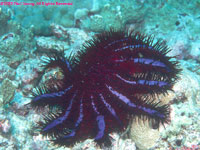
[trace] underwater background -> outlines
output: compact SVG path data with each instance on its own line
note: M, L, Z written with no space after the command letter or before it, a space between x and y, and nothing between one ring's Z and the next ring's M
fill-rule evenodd
M30 1L26 0L18 0L14 1L4 0L0 2L0 150L66 150L70 149L77 150L100 150L101 148L94 143L92 139L76 144L73 148L59 147L53 145L37 131L34 127L41 118L41 113L46 109L37 111L27 105L31 101L30 97L33 89L38 85L47 81L55 81L62 77L57 69L42 74L41 62L48 53L53 50L60 52L64 50L66 58L72 53L78 52L84 42L90 39L95 34L107 31L111 28L118 30L133 31L148 35L154 35L156 40L162 40L173 50L168 53L169 56L176 56L182 70L180 74L180 78L174 86L173 91L169 91L168 94L160 98L170 104L171 114L171 123L157 129L152 129L142 121L133 121L126 136L122 138L119 134L115 133L109 135L113 138L111 150L183 150L190 149L195 150L200 149L200 44L200 0L98 0L58 0L46 1L34 0ZM51 5L51 3L69 3L65 5ZM42 5L35 5L40 1Z

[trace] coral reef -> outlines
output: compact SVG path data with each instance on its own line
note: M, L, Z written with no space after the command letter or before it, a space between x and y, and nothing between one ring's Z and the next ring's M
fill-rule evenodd
M8 133L10 130L11 126L9 120L0 120L0 130L4 133Z
M192 67L193 69L198 67L198 64L194 62L181 61L182 68L184 68L181 76L181 80L175 85L173 89L176 93L170 97L172 105L172 109L173 113L172 118L172 122L166 129L161 132L160 142L155 144L155 147L151 149L159 149L164 150L168 148L175 149L183 148L186 147L191 148L191 147L196 145L197 147L199 144L199 121L198 121L200 116L199 111L200 107L199 103L200 99L200 94L198 89L200 89L200 77L196 72L188 70Z
M75 13L74 12L74 16L75 20L80 20L86 18L88 16L89 10L85 8L81 8L83 9L77 9Z
M0 14L0 24L3 28L0 29L0 55L3 56L1 60L3 62L10 66L12 68L16 69L19 64L25 59L29 56L29 54L33 52L34 50L34 46L35 46L32 28L30 27L27 29L22 27L20 23L13 20L14 10L10 8L6 8L6 6L2 8Z
M31 58L25 61L18 66L16 70L16 75L17 73L16 80L17 82L19 87L18 87L21 92L22 90L25 95L29 95L28 94L33 88L38 81L35 79L40 75L41 71L40 61L39 57L34 57L36 58ZM34 66L32 65L33 63L34 65Z
M159 131L156 129L154 129L150 128L147 122L144 122L133 120L133 122L132 122L130 131L129 135L130 139L132 139L135 143L136 146L141 150L147 150L154 146L159 138L160 137L159 135Z
M8 22L11 18L11 10L10 9L4 10L4 9L0 7L0 25L5 28L1 28L0 31L0 36L6 33L7 30L8 32Z
M9 33L7 34L2 36L2 38L0 40L0 47L1 51L0 54L4 56L5 57L12 57L9 59L13 59L12 58L15 53L20 53L21 49L22 51L23 44L23 40L22 42L19 36L20 35L16 35L13 33Z
M2 81L6 78L11 79L9 80L14 80L16 75L16 71L12 68L7 65L7 64L2 62L1 60L0 63L1 61L0 70L0 81Z
M43 53L48 53L51 51L56 51L60 52L65 51L66 55L70 56L70 53L74 53L74 54L78 52L81 46L85 41L90 39L92 34L94 33L89 33L89 34L77 28L64 28L64 27L60 25L53 24L51 25L52 31L54 36L46 37L41 36L36 38L37 51L39 51Z
M16 86L14 85L13 84L11 80L10 82L10 80L6 78L7 79L4 79L1 85L0 91L0 95L2 95L2 100L0 102L0 107L3 105L8 104L13 98L16 90Z
M47 53L53 50L58 51L68 50L69 48L69 44L68 46L67 42L63 41L60 41L56 39L53 37L37 37L36 40L37 46L37 50L44 53Z
M62 150L69 150L69 148L56 147L50 144L47 139L42 138L41 134L33 132L35 124L41 119L40 113L48 113L48 107L36 112L26 104L30 102L30 94L33 88L38 85L47 84L52 84L63 77L58 68L47 70L42 77L41 62L52 49L56 51L64 51L66 57L68 58L70 54L77 54L82 44L93 36L97 36L98 32L107 30L112 27L129 31L133 30L156 36L155 41L162 39L173 49L168 53L168 57L177 55L183 70L180 81L176 84L173 89L175 93L169 93L164 96L159 98L164 104L171 103L171 123L164 129L155 130L148 126L137 126L135 122L127 133L128 137L115 133L109 135L112 140L112 150L136 149L162 150L171 149L199 149L199 126L200 90L200 35L199 37L200 30L199 26L200 22L199 15L200 1L198 0L132 0L86 0L82 1L78 0L73 0L73 5L69 6L42 6L30 7L28 6L0 5L0 85L1 89L0 100L0 149L12 150L17 149L23 150L32 149L51 150L49 149ZM81 150L79 149L101 150L91 138L81 143L77 143L72 149ZM161 133L157 142L150 141L152 133ZM143 139L140 129L144 130L151 134L146 134L142 131L144 137ZM12 87L14 84L15 88L10 91L9 86ZM12 95L3 96L4 92ZM34 2L39 2L39 0L34 0ZM63 0L57 0L58 2ZM5 103L10 105L4 105Z

